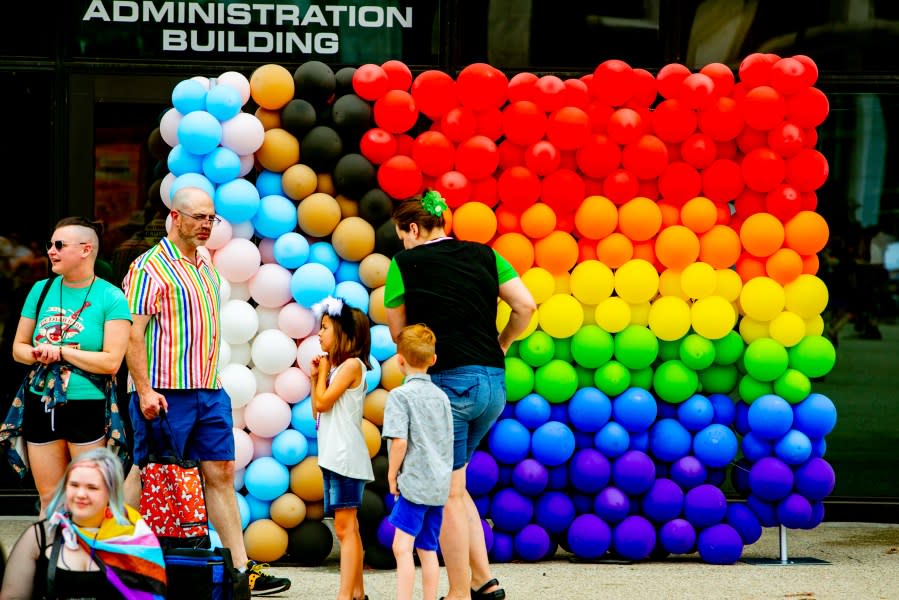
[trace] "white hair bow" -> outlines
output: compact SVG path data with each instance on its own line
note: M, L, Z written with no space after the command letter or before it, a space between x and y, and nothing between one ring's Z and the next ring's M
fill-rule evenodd
M344 304L342 300L331 296L328 296L318 303L315 304L310 308L319 320L326 314L331 317L338 318L341 314Z

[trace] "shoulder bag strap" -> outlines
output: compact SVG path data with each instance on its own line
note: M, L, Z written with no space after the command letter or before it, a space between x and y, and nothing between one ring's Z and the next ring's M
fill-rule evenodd
M53 277L48 278L38 298L36 306L36 312L35 319L39 318L41 311L43 303L48 293L51 286L58 276L54 275Z
M55 579L58 562L62 544L62 534L60 528L57 526L55 533L53 544L47 568L47 589L46 598L52 599L57 597L55 590Z

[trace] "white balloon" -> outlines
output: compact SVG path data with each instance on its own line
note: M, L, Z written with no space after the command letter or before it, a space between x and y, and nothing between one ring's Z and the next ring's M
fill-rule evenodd
M258 248L251 240L239 238L234 238L216 252L213 263L222 276L233 282L243 282L249 280L258 270L261 264L261 260Z
M160 184L160 197L162 201L167 208L171 208L171 188L176 178L176 177L173 173L169 172L163 178Z
M174 148L179 142L177 133L180 122L183 115L174 108L170 108L160 119L160 134L164 141L170 146ZM162 198L165 200L165 196Z
M219 365L222 366L229 364L231 361L232 356L231 345L226 341L223 338L220 343L219 350Z
M222 122L222 132L221 145L233 151L239 155L248 155L257 151L263 144L265 132L264 127L260 120L252 114L242 112L232 118Z
M254 236L255 228L252 221L245 221L240 223L232 223L232 238L250 239Z
M231 359L230 364L236 364L251 367L251 347L249 343L231 344Z
M294 404L304 399L310 394L311 388L311 382L308 376L297 367L290 367L277 375L274 382L274 391L283 399L290 404Z
M191 80L199 82L207 92L211 88L211 84L210 79L204 76L195 76L190 78Z
M235 469L241 470L245 468L253 458L253 443L248 433L241 428L234 427L233 430L235 450Z
M252 154L240 156L240 169L237 177L243 177L251 172L255 165L255 156L256 155Z
M219 376L225 392L230 396L232 409L244 406L256 395L256 381L252 373L248 367L241 365L232 363L224 367L220 372Z
M264 393L274 393L274 382L275 376L271 374L268 374L259 369L254 362L254 366L250 369L256 379L257 385L257 394ZM251 346L251 356L252 354L252 344Z
M292 272L278 264L262 264L257 271L248 282L251 297L261 307L279 309L292 300L291 286Z
M229 282L230 286L230 291L229 300L235 300L248 301L250 298L249 288L246 282Z
M295 302L290 302L281 308L278 317L278 328L285 332L291 337L295 339L302 339L310 335L315 329L317 323L314 313L307 308L302 306Z
M297 364L307 376L311 374L311 362L313 357L324 354L321 347L318 334L307 337L299 345L297 351Z
M233 425L235 428L244 429L246 425L244 417L245 406L238 408L232 408L232 415Z
M211 250L217 250L225 246L232 238L232 225L226 220L222 218L222 221L214 227L212 228L210 236L206 242L205 247Z
M278 315L281 309L277 308L270 308L259 305L255 308L259 320L258 331L263 331L269 329L278 329Z
M256 434L251 431L250 437L253 442L254 450L254 458L268 457L272 456L272 437L263 437Z
M221 304L224 305L227 301L231 299L232 285L226 279L222 278L220 282L219 295Z
M291 416L290 406L274 393L260 393L255 396L246 407L245 418L248 427L253 434L265 438L270 438L287 429L290 424Z
M287 334L277 329L267 329L259 333L252 342L251 355L253 362L257 369L272 376L277 375L291 366L295 361L297 354L297 344ZM272 390L275 385L272 381Z
M224 340L233 345L246 343L255 335L258 329L258 317L254 308L248 302L233 299L225 303L221 311L222 333ZM236 348L232 347L232 357Z

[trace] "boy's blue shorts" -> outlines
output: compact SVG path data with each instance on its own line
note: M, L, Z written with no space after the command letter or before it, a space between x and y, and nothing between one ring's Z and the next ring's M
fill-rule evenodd
M443 515L443 506L436 506L422 505L411 502L400 496L395 503L388 520L392 525L415 538L415 547L427 551L437 551Z

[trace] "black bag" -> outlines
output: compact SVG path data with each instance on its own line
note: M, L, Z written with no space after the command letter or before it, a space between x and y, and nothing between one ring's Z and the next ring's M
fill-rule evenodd
M235 572L233 568L230 552L227 548L217 548L209 550L184 548L164 548L164 558L166 566L167 584L168 590L177 591L178 597L194 600L232 600L235 596Z

